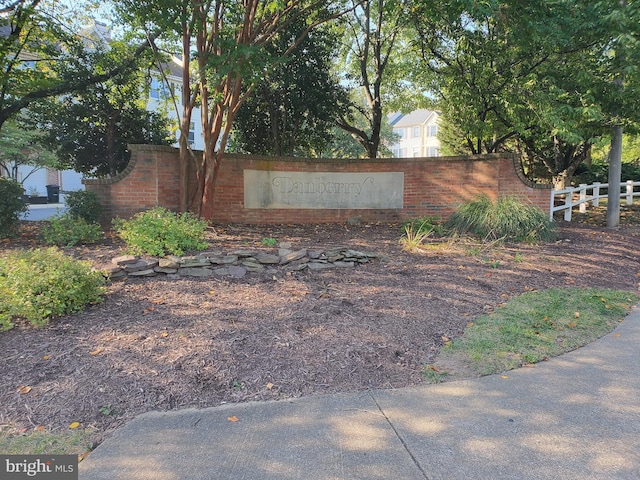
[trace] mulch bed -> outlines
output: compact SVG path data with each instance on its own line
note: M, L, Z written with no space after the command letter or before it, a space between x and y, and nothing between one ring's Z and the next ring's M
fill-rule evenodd
M357 267L316 272L288 272L283 268L242 278L131 278L110 284L104 302L83 312L54 320L40 331L22 324L0 336L0 428L14 432L36 428L65 429L74 421L95 429L96 441L133 416L146 411L215 406L225 402L283 399L306 395L411 386L422 382L421 367L434 361L445 340L459 337L469 322L522 292L553 287L599 287L637 292L640 268L640 226L625 226L617 230L579 223L562 225L558 242L541 245L446 245L417 254L403 252L398 241L402 232L400 225L217 226L208 233L212 248L227 250L254 248L273 253L276 249L264 246L261 240L269 236L298 248L346 246L383 255L380 259ZM110 237L99 245L66 249L69 254L102 263L124 252L117 239ZM24 223L21 238L0 244L0 251L37 245L38 222ZM19 386L31 386L29 393L17 392Z

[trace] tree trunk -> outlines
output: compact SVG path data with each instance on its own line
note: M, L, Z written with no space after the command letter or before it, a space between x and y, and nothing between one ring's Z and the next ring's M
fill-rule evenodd
M609 182L606 222L608 228L616 228L619 226L620 214L620 196L621 170L622 143L623 133L623 126L615 126L612 130L611 148L609 154L609 161L608 184Z

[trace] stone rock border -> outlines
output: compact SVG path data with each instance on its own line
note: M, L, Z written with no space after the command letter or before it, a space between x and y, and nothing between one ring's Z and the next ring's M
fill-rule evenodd
M161 275L174 279L182 277L206 277L213 276L242 278L249 273L260 273L270 269L283 268L289 271L313 271L337 268L351 268L368 262L379 257L377 254L358 251L345 246L327 249L315 248L296 250L291 250L289 244L281 244L277 253L272 254L255 250L238 250L228 253L210 251L191 256L179 256L171 255L161 258L143 258L131 255L126 255L113 258L110 265L99 268L111 279L130 277L147 277Z

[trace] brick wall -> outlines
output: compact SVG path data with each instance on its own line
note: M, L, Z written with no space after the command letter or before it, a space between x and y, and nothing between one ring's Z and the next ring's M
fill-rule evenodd
M213 221L221 223L255 223L270 224L293 223L325 223L342 222L356 216L367 222L391 222L421 216L431 216L444 220L456 209L457 205L480 194L485 194L493 198L504 195L516 195L527 199L548 213L549 207L549 189L528 183L517 167L518 163L516 156L505 154L496 154L476 156L397 159L354 160L282 158L227 154L223 159L213 201L218 207ZM404 209L244 209L244 169L298 172L404 172ZM127 217L159 204L177 212L179 205L179 164L178 151L172 147L132 145L132 160L126 170L114 178L84 181L87 189L98 193L109 217Z

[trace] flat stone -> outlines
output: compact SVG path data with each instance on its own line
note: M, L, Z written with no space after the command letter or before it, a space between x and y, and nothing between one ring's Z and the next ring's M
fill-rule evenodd
M227 276L230 274L229 271L229 267L221 267L213 270L213 274L217 276Z
M323 270L336 268L334 263L329 263L311 262L306 264L307 265L309 270Z
M124 265L124 270L128 273L132 273L144 270L152 269L158 266L158 261L154 260L147 260L141 259L134 263L128 263Z
M283 248L279 248L278 253L279 256L282 257L291 254L293 251L291 249Z
M253 258L258 262L262 264L276 264L280 263L280 256L276 255L268 254L261 252L256 254Z
M117 269L119 270L109 273L109 278L112 279L122 278L127 276L126 272L122 269Z
M175 269L179 268L181 260L179 256L171 255L166 257L162 258L159 259L159 267L164 268L175 268Z
M279 248L286 249L291 249L292 247L292 243L290 242L280 242L279 244Z
M208 257L200 256L189 256L187 257L182 257L180 266L185 268L192 267L200 267L212 265Z
M232 254L242 258L250 257L254 257L260 253L254 250L237 250L233 252L232 253Z
M286 268L291 271L302 271L308 268L309 264L310 263L300 263L302 264L291 265Z
M209 268L203 267L183 267L178 269L178 274L181 276L207 277L213 275L213 271Z
M301 259L302 257L306 256L307 251L306 249L302 249L291 253L280 258L280 263L281 265L285 265L290 262Z
M309 249L307 252L307 256L311 259L318 259L323 255L324 251L323 249Z
M355 264L355 262L343 261L337 261L332 264L339 268L344 268L353 267Z
M250 261L245 261L241 264L247 271L256 273L264 271L265 267L261 264L256 262Z
M341 254L341 253L346 251L349 250L349 247L343 246L339 247L336 247L326 250L325 253L326 256L329 257Z
M232 265L228 269L230 275L235 278L242 278L247 274L247 270L245 267Z
M128 273L128 276L139 276L141 277L154 276L157 274L153 268L149 268L151 269L140 270Z
M119 256L112 259L111 262L116 265L123 265L136 263L139 259L138 257L131 255L122 255L124 256Z
M344 256L340 254L337 254L333 255L327 256L327 260L330 262L334 262L342 260L344 257Z
M344 256L347 257L352 257L361 258L366 256L364 253L350 249L349 249L344 252Z
M210 257L208 258L209 260L212 264L225 265L229 265L233 264L238 261L238 256L236 255L220 255L222 256Z
M178 268L174 268L158 266L153 270L159 273L170 274L174 274L178 272Z

